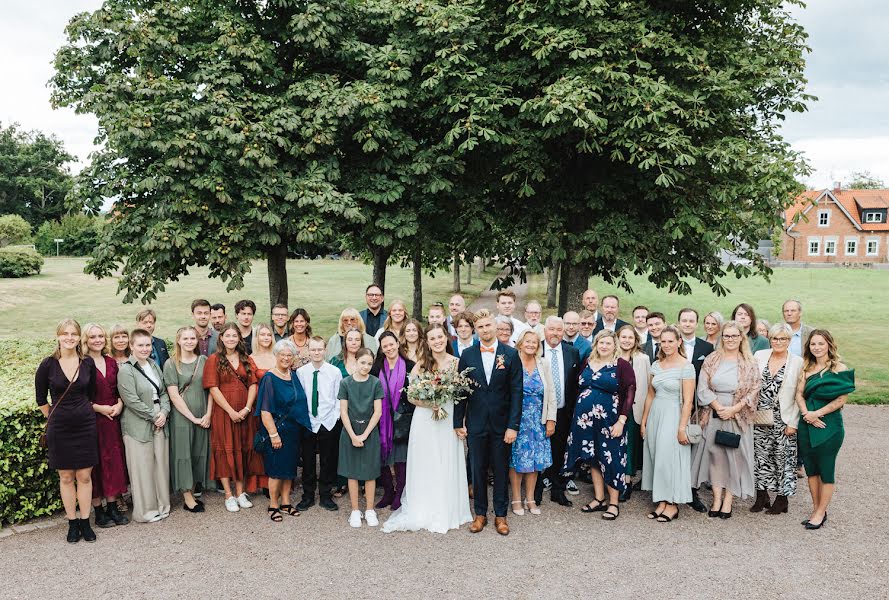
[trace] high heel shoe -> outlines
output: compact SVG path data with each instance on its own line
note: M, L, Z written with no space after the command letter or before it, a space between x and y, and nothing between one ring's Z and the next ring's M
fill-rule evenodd
M519 516L523 516L525 513L524 508L522 508L523 503L520 499L516 501L512 501L511 504L513 507L517 504L521 507L517 509L512 507L512 511L515 515Z
M728 512L724 512L720 511L719 514L719 518L723 519L724 520L731 518L732 514L731 508Z
M817 525L812 523L811 521L807 521L805 524L805 529L808 530L815 530L819 529L825 524L826 520L826 515Z
M535 515L540 515L541 511L537 504L533 501L524 500L524 507L530 514Z

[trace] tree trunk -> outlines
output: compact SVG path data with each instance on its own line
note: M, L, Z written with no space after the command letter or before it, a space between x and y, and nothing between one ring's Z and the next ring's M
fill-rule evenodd
M483 277L486 264L486 258L482 256L478 258L478 276L479 278Z
M459 254L455 254L453 270L453 282L454 280L453 291L455 293L461 293L460 268L460 258Z
M391 255L391 248L376 247L372 249L373 263L373 274L372 283L378 285L385 294L387 262Z
M557 304L558 294L557 296L559 276L559 263L557 262L548 268L547 273L547 293L546 308L555 308Z
M579 311L582 307L582 296L588 287L589 277L589 269L582 265L576 265L566 260L561 266L561 283L559 293L559 314L563 314L568 311Z
M422 272L422 253L420 249L416 249L412 258L413 266L413 317L422 322L423 316Z
M267 267L268 273L270 309L277 304L282 304L287 305L289 293L288 287L286 262L288 247L286 242L283 239L279 244L267 252Z

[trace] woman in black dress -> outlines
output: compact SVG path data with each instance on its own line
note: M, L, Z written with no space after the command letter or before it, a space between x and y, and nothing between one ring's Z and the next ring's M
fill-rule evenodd
M95 412L93 408L96 375L93 358L81 356L81 327L74 319L64 319L57 327L57 348L54 354L41 362L35 376L36 401L39 407L48 420L46 435L49 467L58 471L60 479L60 493L69 524L67 542L74 543L82 539L89 542L97 540L89 521L92 496L91 470L98 463L98 444ZM52 398L52 409L47 404L47 394ZM81 518L76 517L79 504Z

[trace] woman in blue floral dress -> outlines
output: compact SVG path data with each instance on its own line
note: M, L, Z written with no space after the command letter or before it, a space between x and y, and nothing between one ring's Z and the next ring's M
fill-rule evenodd
M602 519L613 520L619 516L618 497L626 488L625 480L627 439L624 428L633 404L636 385L634 370L628 361L617 357L618 342L614 332L603 330L594 339L593 349L579 380L579 394L574 415L563 472L568 475L574 475L581 465L590 465L594 491L594 500L580 509L587 513L604 511Z
M526 330L516 342L523 369L523 397L522 416L518 433L512 448L509 473L512 490L512 509L514 514L523 515L526 508L533 514L541 514L534 500L534 492L539 472L552 465L552 457L549 437L554 433L557 407L551 373L551 367L547 358L539 356L541 343L539 336L532 330ZM525 500L523 505L521 487L524 480Z

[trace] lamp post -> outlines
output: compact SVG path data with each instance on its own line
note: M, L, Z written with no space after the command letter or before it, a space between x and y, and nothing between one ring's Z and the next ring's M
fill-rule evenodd
M56 243L57 249L57 258L59 255L59 247L60 243L64 242L66 240L59 238L54 239L54 241Z

